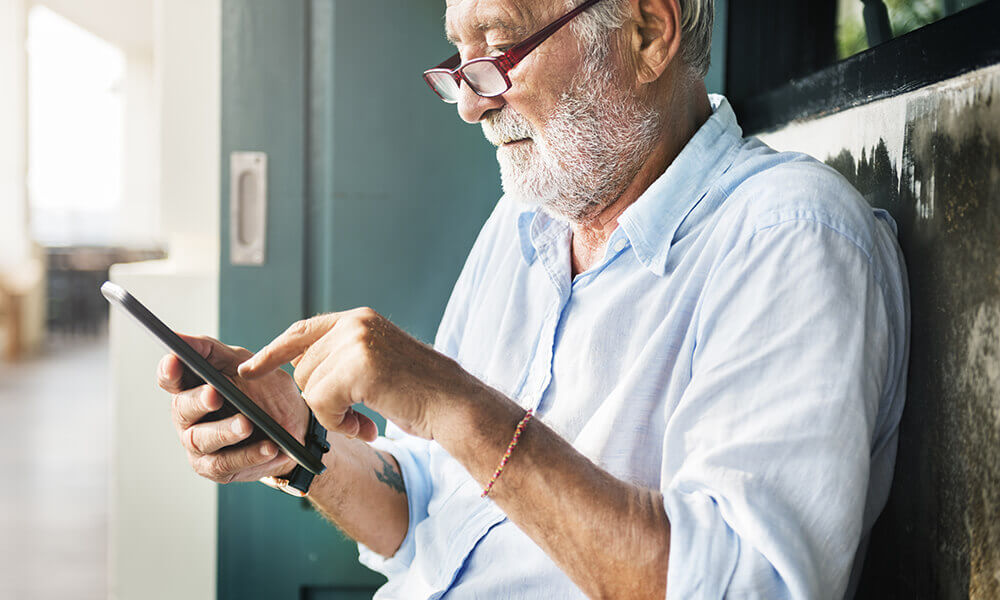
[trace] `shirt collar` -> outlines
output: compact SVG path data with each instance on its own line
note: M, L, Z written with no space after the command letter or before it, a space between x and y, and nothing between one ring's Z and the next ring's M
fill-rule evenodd
M730 165L735 151L743 135L728 100L720 95L709 95L714 113L699 129L669 166L619 218L619 226L626 234L637 258L648 270L661 277L665 272L668 253L677 230L685 218L707 192L714 181ZM536 256L535 242L555 220L536 207L523 205L519 210L517 224L522 255L526 263L531 264Z
M518 230L522 254L525 261L529 265L533 262L538 250L547 244L553 243L569 232L569 223L555 218L536 207L529 207L522 205L518 214Z
M536 208L522 206L518 216L518 230L522 255L526 263L530 265L533 261L535 256L535 250L531 239L530 230L536 214L540 214Z
M731 164L742 137L742 131L737 123L735 115L726 98L720 95L710 95L714 113L699 129L669 166L618 219L619 225L626 233L638 260L656 275L661 276L666 272L667 257L678 229L688 215L706 194L717 179Z

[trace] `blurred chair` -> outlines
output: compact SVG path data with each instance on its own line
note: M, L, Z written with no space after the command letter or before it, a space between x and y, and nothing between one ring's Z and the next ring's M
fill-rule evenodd
M0 269L0 339L4 359L12 361L37 351L44 339L46 306L44 262L39 248L35 247L29 259L16 265Z
M109 269L112 264L162 259L166 256L161 248L130 248L91 246L46 247L47 332L55 338L91 337L103 334L108 316L108 305L99 291L100 285L109 278Z

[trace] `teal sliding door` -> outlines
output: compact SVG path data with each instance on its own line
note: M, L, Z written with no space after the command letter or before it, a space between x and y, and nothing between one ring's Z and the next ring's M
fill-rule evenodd
M477 233L501 193L494 155L478 128L463 124L452 107L439 102L419 74L453 52L444 39L443 0L222 0L222 245L220 291L220 334L224 341L257 350L295 320L320 312L371 306L420 339L431 341L452 286ZM357 548L303 502L257 484L232 484L219 489L219 599L368 599L383 579L357 564ZM262 266L236 266L229 263L229 154L238 151L265 152L268 158L267 256Z

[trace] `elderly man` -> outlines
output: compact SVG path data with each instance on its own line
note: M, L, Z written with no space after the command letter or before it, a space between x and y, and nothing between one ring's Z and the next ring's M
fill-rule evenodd
M448 0L445 28L458 53L424 75L431 88L496 145L505 193L483 229L456 284L432 350L368 308L323 315L297 323L255 355L205 338L188 339L302 441L320 424L330 430L325 473L306 485L311 503L361 545L361 562L389 576L379 598L722 598L841 598L853 593L868 534L888 495L904 394L909 319L904 269L889 216L873 209L834 171L803 155L775 152L755 139L745 139L725 98L708 96L702 82L709 60L713 0ZM174 394L174 419L195 471L220 482L286 475L295 464L267 441L230 447L251 435L245 416L200 422L223 402L210 387L182 390L180 362L168 355L160 365L160 386ZM390 420L385 437L354 406L362 403ZM276 367L291 361L295 380Z

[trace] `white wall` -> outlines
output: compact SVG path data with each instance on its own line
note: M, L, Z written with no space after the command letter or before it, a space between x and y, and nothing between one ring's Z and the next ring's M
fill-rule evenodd
M162 226L171 257L182 263L193 265L204 264L209 257L213 268L217 268L219 249L219 195L220 128L219 105L221 34L221 15L220 0L155 0L155 53L157 58L160 111L161 161L160 166L161 186ZM215 182L211 188L205 184L210 180Z
M112 438L109 597L122 600L210 599L215 597L216 543L216 486L192 473L170 420L170 396L156 387L155 368L164 351L149 335L121 311L113 311L110 319L112 398ZM129 290L163 320L176 330L212 333L217 330L217 278L205 273L181 271L167 261L115 265L110 278Z
M0 271L9 266L22 263L29 255L27 223L27 208L25 183L27 147L26 130L27 117L26 96L26 56L24 42L26 35L26 0L0 0L0 175Z
M151 52L153 37L153 0L33 0L33 4L40 4L47 7L101 38L129 52L136 51L147 54Z
M161 243L158 190L159 143L157 122L158 114L154 69L152 0L148 0L149 10L121 10L108 0L103 3L34 0L29 7L29 34L37 54L29 54L29 112L28 135L31 140L29 163L34 160L28 185L34 235L44 243L59 245L94 245L157 248ZM75 80L61 71L83 71L83 79ZM89 77L86 71L92 58L100 58ZM61 39L55 31L66 31L66 45L60 49ZM107 95L104 85L114 86L115 94ZM76 51L77 46L88 49L89 55ZM79 181L75 189L68 182ZM79 88L81 97L73 96Z
M125 55L123 151L122 156L122 192L121 203L114 215L114 244L131 247L148 248L159 246L163 240L160 218L160 170L159 100L157 96L156 73L152 50L127 50Z
M154 33L155 97L158 108L157 129L159 216L169 255L168 260L115 266L110 277L128 289L177 331L214 335L218 332L218 305L220 101L220 0L155 0L154 5ZM164 351L122 313L114 310L111 321L113 439L110 596L119 600L208 599L216 597L217 487L192 473L169 419L169 396L155 387L155 367Z

